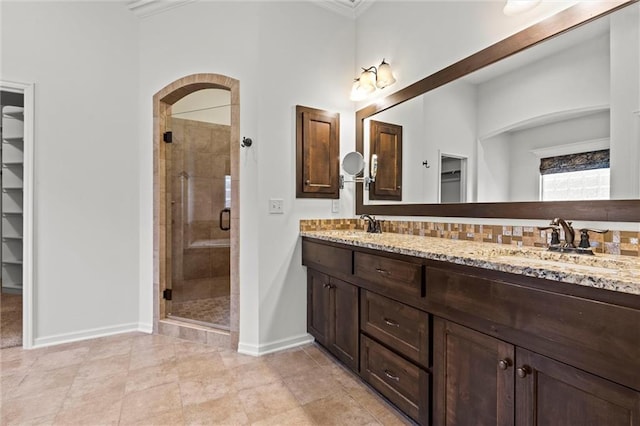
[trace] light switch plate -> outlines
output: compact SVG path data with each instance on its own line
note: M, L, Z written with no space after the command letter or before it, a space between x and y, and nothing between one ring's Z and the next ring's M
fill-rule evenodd
M339 199L336 199L332 200L332 205L331 209L332 213L339 213L340 201Z
M283 199L279 199L273 198L269 200L269 214L282 214L284 213L283 206Z

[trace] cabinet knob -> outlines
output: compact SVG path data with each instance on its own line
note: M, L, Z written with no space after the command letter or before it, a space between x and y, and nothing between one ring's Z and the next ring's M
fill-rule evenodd
M512 364L511 360L507 358L503 359L498 362L498 366L501 370L505 370L509 368Z
M395 381L399 381L400 379L399 377L395 375L390 371L385 369L384 372L386 376L390 379L394 380Z
M305 183L305 185L308 185L306 186L310 185L310 180L306 180Z
M531 373L531 368L525 365L521 367L516 370L517 375L521 378L525 378L527 375Z

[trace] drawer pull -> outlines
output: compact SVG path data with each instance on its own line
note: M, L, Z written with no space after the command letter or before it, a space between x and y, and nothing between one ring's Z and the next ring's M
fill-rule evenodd
M384 372L386 376L390 379L394 380L395 381L399 381L400 379L399 377L395 375L391 372L389 370L385 369Z
M390 275L390 272L386 270L380 268L376 268L376 272L377 272L383 275Z
M391 319L385 318L383 318L384 322L389 326L395 327L399 327L400 325L399 323Z

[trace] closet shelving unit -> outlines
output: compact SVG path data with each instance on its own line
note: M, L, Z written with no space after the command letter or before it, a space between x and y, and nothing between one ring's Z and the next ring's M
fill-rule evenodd
M22 234L23 216L23 172L24 150L24 113L22 107L10 106L2 106L2 128L1 161L2 183L1 188L2 192L0 209L2 217L1 224L2 245L1 254L1 266L2 292L18 293L22 292L22 270L23 248Z

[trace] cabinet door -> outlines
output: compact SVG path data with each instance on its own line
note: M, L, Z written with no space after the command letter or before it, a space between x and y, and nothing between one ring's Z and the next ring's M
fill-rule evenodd
M296 106L297 122L297 176L296 181L297 189L296 198L339 198L339 114L307 107Z
M359 355L358 299L358 288L355 286L340 280L334 278L330 278L331 297L330 324L330 350L344 363L353 370L358 371Z
M370 121L370 149L371 155L376 154L378 159L377 172L374 183L372 183L369 194L369 199L384 200L389 200L402 201L402 126L394 124L375 121Z
M434 322L434 364L433 368L434 380L434 425L514 425L514 347L507 343L451 322L436 318Z
M516 389L516 414L517 424L524 426L543 425L548 426L577 425L586 426L591 425L628 426L640 424L640 393L567 365L523 349L517 348Z
M307 327L310 334L314 336L317 341L324 346L329 345L329 323L330 319L329 315L330 303L330 289L329 276L308 268L307 275Z

